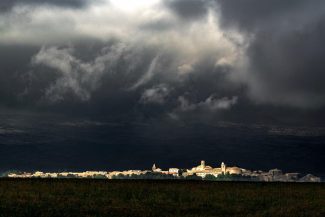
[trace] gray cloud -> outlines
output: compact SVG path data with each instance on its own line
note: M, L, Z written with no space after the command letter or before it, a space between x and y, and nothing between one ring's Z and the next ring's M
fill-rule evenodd
M171 112L168 113L168 117L173 120L182 121L193 121L199 120L204 122L211 123L218 120L218 121L222 120L225 115L233 110L236 106L238 102L239 96L227 97L223 97L219 98L214 94L210 95L209 97L205 98L201 101L194 101L191 94L187 93L186 95L182 95L178 97L176 105Z
M91 2L89 1L91 0L2 0L0 3L0 11L6 11L11 10L14 6L19 5L35 5L33 6L41 5L45 5L45 4L58 6L65 7L70 7L79 8L84 6Z
M209 9L210 3L213 1L207 0L168 0L164 2L166 5L168 7L173 11L179 16L185 19L195 19L204 17L207 13Z
M295 16L301 20L308 18L313 14L308 10L312 9L318 11L317 8L321 7L324 1L318 0L307 1L303 0L289 0L285 1L277 0L270 1L248 0L241 0L237 1L233 0L215 0L218 4L221 15L222 23L227 26L236 26L246 31L248 30L251 31L265 27L267 28L271 27L280 26L289 21L285 19L290 17ZM275 25L270 25L273 21ZM295 23L287 23L291 24L295 25Z
M50 47L43 47L32 59L32 63L34 66L43 65L55 70L59 75L57 79L46 89L45 94L46 99L53 103L64 100L64 96L68 93L72 93L82 101L88 101L91 97L92 92L99 88L101 80L105 73L112 73L112 70L127 48L125 45L119 43L112 46L102 49L102 53L93 60L86 62L79 59L74 56L74 49L70 47L66 48Z
M25 131L18 129L10 128L0 127L0 135L5 135L16 134L20 134L25 133Z
M258 1L216 1L212 0L192 1L177 0L169 1L156 0L131 2L114 0L72 10L71 6L53 7L48 4L17 6L10 11L0 14L0 31L2 35L0 39L0 87L1 105L32 109L40 109L63 112L72 111L83 113L118 114L131 113L151 115L163 115L176 111L185 119L197 113L212 117L216 113L223 113L216 118L248 119L257 119L267 113L283 118L288 114L298 113L302 107L308 112L316 111L309 119L313 119L324 106L324 65L322 61L324 54L324 9L322 1L314 1L314 4L304 1L274 1L263 4Z
M90 94L86 84L84 83L86 75L91 72L88 71L87 64L82 63L82 62L71 55L71 50L67 49L59 49L56 47L52 47L48 48L42 48L38 54L33 57L32 63L35 65L41 64L48 67L53 69L60 74L59 75L58 79L46 89L45 97L51 102L55 102L59 101L64 100L64 95L70 91L82 100L87 100L90 98ZM91 79L96 79L94 75ZM92 82L87 80L86 82Z
M235 96L231 98L225 97L220 99L216 99L215 96L211 96L208 98L202 103L199 105L206 107L211 110L228 109L235 105L238 101L238 97L236 96Z
M325 65L323 61L325 46L323 39L325 36L324 26L325 20L317 24L306 27L307 29L288 32L283 35L270 35L267 33L260 33L251 46L249 50L249 54L251 58L251 70L249 74L248 83L251 88L250 93L252 97L262 102L269 102L277 104L297 106L305 108L312 107L319 107L325 105L325 89L323 83L325 79ZM267 39L268 43L264 43Z
M242 1L212 0L193 1L177 0L167 1L166 5L175 13L179 16L185 18L198 19L205 16L209 10L214 10L219 16L221 25L226 35L228 31L239 30L247 41L248 48L246 52L248 64L244 67L238 68L234 71L232 77L235 82L240 82L248 86L248 94L252 100L257 102L262 103L303 108L320 108L325 104L324 91L321 80L324 80L324 65L322 61L324 46L322 39L324 36L325 5L323 1L318 0L310 1L299 0L277 1L279 0L266 2L255 0Z
M130 89L135 89L145 84L153 78L154 74L158 64L159 59L159 55L155 56L157 57L154 57L148 69L143 75Z
M164 83L177 90L175 94L180 95L195 87L205 90L197 97L201 98L214 93L216 89L223 89L226 84L224 80L225 73L229 68L243 63L242 47L238 46L237 40L241 41L241 36L235 32L232 33L234 40L223 34L214 19L209 21L202 20L190 29L186 28L179 29L180 24L169 11L165 9L161 13L161 5L157 4L145 9L149 15L154 12L157 20L165 20L169 22L174 20L174 24L153 34L149 29L143 28L149 21L148 17L139 16L137 10L130 12L120 7L123 2L115 2L96 8L98 15L93 21L86 19L88 15L93 13L93 9L88 8L81 11L62 10L53 12L45 7L39 8L33 13L28 12L21 16L27 16L31 20L26 24L30 26L25 34L19 34L16 38L8 37L15 34L25 27L13 29L8 26L4 25L8 34L7 40L2 41L2 43L16 44L25 43L43 47L32 59L29 83L23 94L25 98L30 95L36 96L55 104L64 104L68 102L73 102L72 98L85 102L94 103L108 98L115 94L117 99L119 95L145 94L146 90ZM35 32L41 31L44 25L38 23L57 22L53 18L66 19L60 28L50 27L51 36L38 35L39 39L34 38ZM95 50L84 50L80 45L83 37L90 37L85 43L93 43L90 41L99 41L102 45ZM134 23L126 22L122 19L113 21L112 16L126 14ZM64 35L71 40L70 45L66 45L55 35ZM104 21L108 21L100 31L93 29L94 22L97 26ZM200 87L202 82L212 82L214 86ZM201 81L193 83L190 76L197 76ZM15 18L4 16L11 22L16 22ZM75 28L73 36L68 29ZM41 82L41 77L47 77L46 81ZM205 40L201 40L201 33L205 35ZM219 77L223 79L223 84L219 84ZM106 11L111 11L113 15L107 15ZM190 86L186 87L186 82L192 82ZM52 46L43 46L43 44L55 44ZM36 84L41 83L41 88Z
M252 99L260 103L269 103L277 105L291 106L303 108L318 108L325 105L325 89L323 84L325 65L322 60L324 55L325 45L322 39L325 35L324 29L325 19L325 5L324 1L269 1L267 2L255 0L243 1L219 1L222 25L226 28L235 28L244 32L251 40L247 51L247 55L249 59L249 65L247 69L243 69L235 76L235 80L240 80L247 84L249 88L249 94Z
M144 104L150 103L159 104L164 104L166 100L166 99L170 93L170 90L167 85L161 84L152 88L146 89L143 93L141 97L140 102Z
M177 110L184 111L182 112L193 111L199 109L209 110L212 111L225 110L229 109L233 106L238 103L238 98L239 97L235 96L231 98L226 97L218 99L217 99L213 94L206 99L205 100L198 103L192 103L187 100L184 96L180 96L178 99L180 105Z

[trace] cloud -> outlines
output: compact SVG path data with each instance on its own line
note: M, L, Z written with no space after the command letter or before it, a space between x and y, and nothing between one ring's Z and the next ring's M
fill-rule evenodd
M137 0L109 0L84 3L61 2L44 4L32 3L21 4L16 2L10 9L0 14L0 93L1 99L0 106L67 112L72 110L80 113L121 114L130 113L151 115L171 113L175 110L180 113L205 113L211 118L215 112L234 119L257 119L267 114L277 115L291 119L291 115L300 111L315 112L310 119L316 117L325 106L324 69L324 37L325 9L323 1L282 1L262 2L255 0L239 1L207 0ZM254 113L260 114L257 118Z
M236 29L242 32L247 38L251 38L247 51L248 64L246 69L242 69L233 76L234 80L242 82L248 86L248 94L253 101L260 103L294 107L306 109L311 108L320 108L325 105L325 89L323 84L325 65L322 60L324 55L325 45L322 39L325 35L324 29L325 23L325 5L324 1L305 1L301 0L295 1L291 0L287 1L272 1L264 2L256 0L240 1L228 1L218 0L221 15L220 19L223 27L227 29Z
M235 96L231 98L226 97L219 99L218 99L214 96L212 95L205 100L198 103L192 103L185 98L184 96L180 96L178 99L180 105L177 110L185 112L190 111L192 111L200 109L212 111L225 110L229 109L233 106L238 103L238 98L239 97Z
M14 134L21 134L25 133L25 131L18 129L10 128L2 127L1 125L0 130L0 136L5 135L3 136Z
M166 99L170 93L170 90L167 85L162 84L149 89L148 89L144 91L141 97L140 102L144 104L151 104L149 103L158 104L164 104Z
M309 10L311 5L316 8L316 7L321 6L322 2L321 0L306 1L304 0L288 0L286 1L276 0L264 2L257 0L236 1L232 0L228 1L224 0L216 0L217 4L218 2L219 11L221 14L221 20L225 26L235 26L240 28L246 31L253 31L257 28L263 28L263 26L267 28L271 27L270 22L275 22L275 27L283 24L286 20L283 20L283 16L294 16L302 18L310 16L309 12L305 13L301 10L305 9Z
M231 98L225 97L220 99L216 99L215 96L210 96L210 97L206 99L203 103L200 103L200 106L205 107L211 110L225 110L229 109L236 104L237 104L238 100L238 98L239 97L235 96Z
M118 44L107 49L102 49L103 53L90 62L85 62L73 56L74 48L43 47L33 58L32 61L33 66L43 65L53 69L59 74L58 78L47 88L45 97L51 102L53 103L64 100L64 96L68 93L72 93L82 101L90 100L92 92L98 88L100 84L100 79L102 78L104 71L109 71L109 68L113 66L117 61L119 59L125 48L122 44Z
M87 39L95 39L107 42L112 39L121 40L125 40L133 38L137 38L140 36L130 37L130 35L139 34L138 27L143 26L153 21L162 22L167 18L170 13L153 6L160 1L154 0L148 2L149 7L141 1L134 3L123 0L119 1L112 1L104 0L102 1L92 1L87 7L83 7L76 10L70 7L54 7L47 4L39 4L35 5L25 4L18 4L14 6L10 12L0 14L0 30L2 34L0 43L9 44L29 44L38 45L64 43Z
M156 70L159 59L159 55L155 56L157 57L154 57L146 73L144 73L142 77L129 89L135 89L143 85L149 81L151 80L154 75L155 70Z
M71 121L60 123L59 126L63 126L71 128L83 128L96 127L100 127L105 126L110 124L108 123L95 121L85 120L82 120L78 121Z
M89 4L90 2L90 0L2 0L0 3L0 11L8 11L12 9L14 7L18 5L28 5L32 6L47 5L52 5L60 7L65 7L78 8L83 7ZM94 0L96 1L98 0Z
M206 14L206 19L200 20L194 23L185 24L158 0L147 4L139 2L132 8L124 7L125 1L115 1L103 3L99 5L95 3L88 7L77 10L72 10L68 8L50 8L43 5L34 9L28 6L18 6L8 15L3 15L4 21L1 23L5 34L0 40L0 44L8 46L15 46L23 44L36 47L41 46L40 50L32 59L32 65L28 70L32 77L26 88L23 88L25 97L32 93L34 99L43 92L43 98L55 103L72 102L73 96L79 101L87 102L104 98L113 94L124 95L124 91L128 91L142 94L146 90L164 83L179 90L179 96L194 86L201 88L199 82L193 83L189 87L185 86L190 76L194 75L206 82L215 81L214 86L229 68L238 66L244 62L244 52L243 39L239 33L233 31L226 35L218 26L218 17L214 14ZM152 28L144 27L159 22L174 23L152 33ZM88 44L99 44L96 49L87 49ZM216 87L206 88L213 92L223 85L219 83ZM208 74L214 78L205 78ZM206 36L202 41L202 34Z
M70 91L82 100L87 100L90 98L90 94L87 88L83 87L82 78L85 74L83 73L89 73L86 69L86 65L82 63L71 54L72 50L70 49L59 49L56 47L52 47L48 48L42 48L38 54L34 56L32 62L34 65L41 64L54 69L60 74L59 78L46 90L46 98L51 102L55 102L59 101L64 100L64 95Z
M185 63L186 64L181 65L178 67L178 71L180 75L185 75L194 71L194 69L192 65L193 64L189 64Z
M322 39L324 37L325 9L325 1L317 0L313 1L295 0L282 1L278 0L266 2L255 0L242 1L210 0L191 1L181 0L172 0L165 3L177 16L194 23L212 13L216 13L222 30L226 35L231 30L239 31L244 39L248 48L239 51L244 51L247 58L246 64L240 64L240 68L234 68L232 76L233 81L241 83L248 87L248 95L252 101L263 104L268 104L301 108L319 108L325 105L324 89L322 84L324 67L322 60L324 47ZM217 61L218 65L228 64L231 57ZM234 36L229 34L230 39Z
M212 2L208 0L167 0L164 2L166 6L176 13L176 14L182 18L187 19L195 19L204 17L208 12L209 8L212 5L207 4Z

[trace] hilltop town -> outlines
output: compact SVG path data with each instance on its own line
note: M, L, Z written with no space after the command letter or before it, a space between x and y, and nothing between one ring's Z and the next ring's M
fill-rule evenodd
M9 172L2 176L12 178L86 178L109 179L189 179L219 181L245 181L268 182L321 182L321 178L315 176L311 174L303 175L299 173L284 173L279 169L272 169L267 172L259 170L257 171L253 171L234 166L229 168L225 163L221 163L220 167L214 168L208 165L202 160L199 165L190 169L169 168L168 170L163 170L159 168L154 163L151 170L139 170L117 171L97 171L75 172L69 172L49 173L37 171L38 172Z

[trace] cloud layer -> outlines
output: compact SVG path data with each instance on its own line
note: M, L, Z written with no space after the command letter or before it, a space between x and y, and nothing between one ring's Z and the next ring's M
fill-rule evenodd
M0 51L1 81L0 94L2 98L1 105L23 108L28 107L65 110L71 106L81 111L92 110L104 113L132 111L148 113L174 114L185 113L205 113L213 114L228 111L235 117L255 109L272 113L277 108L289 111L295 110L320 111L324 110L325 100L324 76L325 65L322 60L324 55L325 3L319 0L309 1L274 1L265 3L257 0L239 1L207 0L145 0L133 1L129 0L91 1L81 0L59 1L17 1L1 1L0 28ZM13 85L6 85L7 81Z

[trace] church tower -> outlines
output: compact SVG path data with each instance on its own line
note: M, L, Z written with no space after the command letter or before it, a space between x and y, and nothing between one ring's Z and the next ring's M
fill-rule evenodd
M221 164L221 170L223 174L226 174L226 165L223 161Z
M155 164L153 164L152 169L152 171L155 171L157 169Z
M203 159L201 162L201 166L204 170L205 166L205 161Z

